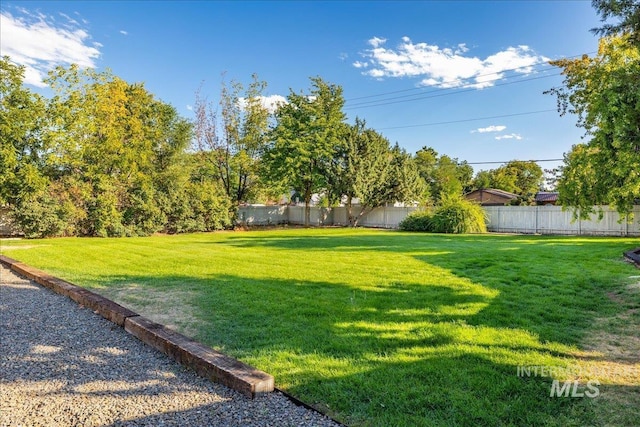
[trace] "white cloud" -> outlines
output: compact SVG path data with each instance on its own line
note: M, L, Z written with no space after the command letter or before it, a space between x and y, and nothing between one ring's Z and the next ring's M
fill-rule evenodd
M96 66L95 61L100 55L99 48L103 45L91 41L91 37L86 29L81 27L76 20L64 14L59 14L65 21L61 22L53 17L44 15L40 13L32 13L20 7L17 11L21 16L15 16L3 10L0 14L0 56L8 55L13 62L25 66L25 83L40 87L46 86L42 81L48 71L59 65L69 65L74 63L85 68L92 68Z
M119 33L125 36L129 35L128 34L128 32L124 30L120 30Z
M479 133L496 132L500 132L506 129L506 126L502 125L493 125L483 128L479 128L475 130L472 130L471 133Z
M504 77L507 70L522 74L531 74L535 65L547 62L548 58L537 54L527 46L510 47L484 58L467 55L469 48L464 44L459 44L454 48L443 48L425 43L413 43L409 37L403 37L401 42L395 49L385 47L386 39L375 37L368 41L370 48L361 53L365 60L353 62L354 68L368 68L362 73L378 79L386 77L422 77L420 84L445 88L461 87L482 88L491 86L498 80Z
M385 43L386 43L387 39L375 37L371 38L373 39L368 40L368 45L369 43L372 47L376 48Z
M270 113L274 113L277 109L280 104L288 103L287 102L286 98L280 95L272 95L268 96L261 96L260 98L262 106L266 108ZM240 108L245 108L246 104L246 99L242 97L238 99Z
M499 135L494 138L497 140L509 139L522 140L522 136L520 134L512 133L513 134Z
M186 108L188 111L193 111L193 106L188 104L187 103Z
M339 59L343 61L346 61L344 60L348 59L349 55L347 53L343 52L342 51L339 55Z

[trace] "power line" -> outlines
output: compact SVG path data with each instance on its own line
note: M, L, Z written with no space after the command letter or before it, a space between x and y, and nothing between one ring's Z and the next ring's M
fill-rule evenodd
M503 115L481 117L449 121L428 123L423 124L409 125L380 128L377 128L377 130L386 130L407 128L432 126L450 124L460 123L500 118L520 116L552 112L558 111L554 109L548 109L546 110L542 110L509 114Z
M487 162L466 162L458 163L459 165L462 164L474 165L491 164L505 164L511 162L509 161L491 161ZM526 162L547 162L564 161L564 159L535 159L533 160L521 160L519 161Z
M452 89L448 88L446 89L440 89L428 92L424 92L429 94L445 90L449 90L449 92L425 96L419 96L414 98L385 102L387 101L375 101L365 102L346 107L345 105L345 110L360 108L367 108L381 106L426 99L451 95L469 92L477 91L477 88L471 88L453 91ZM530 78L496 84L490 87L503 86L537 80L561 75L561 73L556 73L543 76L534 77ZM401 99L405 97L397 97ZM395 99L394 97L389 99Z
M345 102L347 103L351 101L371 98L413 91L421 91L425 90L425 87L415 87L413 88L398 90L363 96L346 99ZM442 84L453 84L467 80L468 81L482 77L486 77L492 75L496 75L512 71L517 71L526 67L517 67L515 68L503 70L499 72L494 72L463 79L455 79L439 83ZM592 52L564 57L563 59L569 59L576 58L597 53L596 51L592 51ZM558 68L550 65L546 62L540 62L529 67L536 67L542 65L548 68ZM454 89L456 88L439 88L441 90ZM414 95L406 95L410 97ZM373 103L377 101L369 101ZM542 71L541 69L536 71Z
M352 107L369 104L380 103L397 99L416 97L419 97L423 95L428 94L446 91L458 93L460 89L468 89L464 92L471 90L480 90L477 86L478 82L472 82L470 81L459 86L449 87L436 87L438 88L428 90L424 88L409 89L396 92L401 92L413 90L420 90L420 93L409 94L367 101L363 101L355 103L349 103L349 101L344 101ZM514 75L512 76L504 77L503 80L517 78L521 78L524 76L518 76ZM550 69L554 69L556 67L549 67L546 69L534 70L537 72L545 72ZM492 87L504 85L506 83L499 83L482 89L488 89ZM500 78L497 78L490 81L493 82L501 80ZM520 81L529 81L526 79L521 79ZM561 74L557 73L553 76ZM464 79L461 81L468 80L469 79ZM364 98L371 98L369 97L361 97Z

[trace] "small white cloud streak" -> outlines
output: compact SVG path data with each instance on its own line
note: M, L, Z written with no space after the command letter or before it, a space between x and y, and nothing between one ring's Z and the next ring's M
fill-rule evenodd
M387 39L383 38L374 37L369 40L368 39L368 44L369 44L374 48L376 48L385 43L386 43Z
M509 139L522 140L522 136L519 134L513 133L511 134L501 135L495 136L495 139L498 140Z
M537 54L527 46L511 47L482 59L474 56L468 56L469 48L464 44L459 44L454 48L443 48L425 43L413 43L410 38L404 37L396 49L385 47L386 39L374 37L368 41L370 47L360 54L366 60L352 62L355 68L366 69L363 74L379 79L387 77L421 77L420 85L445 88L466 87L479 89L492 86L509 70L525 75L533 73L535 65L548 62L548 58Z
M22 8L16 9L22 16L15 16L3 10L0 14L0 55L10 57L13 62L25 66L25 76L24 83L39 87L44 87L43 79L48 71L59 65L77 64L81 67L88 68L96 68L95 60L100 57L99 49L102 45L96 42L90 43L91 37L86 29L79 26L78 21L63 14L59 15L66 20L60 23L53 18L40 13L34 14Z
M273 113L276 111L280 104L286 104L287 102L286 98L280 95L272 95L268 96L260 96L261 105L265 108L271 113ZM244 109L247 105L246 98L240 97L238 101L240 108Z
M193 111L193 106L189 105L186 105L186 109L189 111Z
M120 30L119 33L125 36L129 35L128 34L128 32L124 30Z
M483 128L479 128L475 130L472 130L471 133L479 133L496 132L500 132L506 129L506 126L502 125L493 125Z

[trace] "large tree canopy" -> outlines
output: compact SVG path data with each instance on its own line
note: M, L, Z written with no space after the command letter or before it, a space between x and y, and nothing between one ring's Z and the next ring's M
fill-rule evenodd
M640 0L592 0L592 5L600 15L603 25L600 27L592 29L595 34L603 36L626 35L630 35L630 41L640 47ZM610 18L618 18L617 22L610 22Z
M609 204L622 214L629 214L640 197L640 48L630 42L630 34L601 38L598 54L594 57L584 56L580 59L551 61L551 63L563 69L565 87L552 89L548 92L557 95L559 111L563 114L569 112L578 115L578 125L586 130L585 138L590 138L586 143L575 145L565 157L563 175L558 184L561 204L576 208L574 214L585 218L594 211L593 204Z
M6 204L15 205L18 201L39 191L46 185L47 181L42 172L42 168L46 161L44 157L46 153L42 132L45 126L44 119L45 101L40 97L22 86L24 68L14 64L6 56L0 60L0 205Z
M258 190L260 179L259 174L262 156L267 146L270 114L262 101L266 83L262 81L254 74L251 82L246 89L238 82L233 81L229 84L223 83L219 104L221 113L219 118L217 106L211 104L198 93L196 97L194 126L195 134L195 148L202 160L210 166L228 197L237 205L250 201Z
M173 107L158 100L140 84L131 84L107 72L80 69L76 65L51 71L48 83L55 93L51 99L46 100L32 93L23 86L23 68L12 64L9 58L3 58L0 64L0 203L9 207L19 227L29 237L72 235L112 236L149 234L161 230L177 232L182 231L211 230L228 225L229 204L216 185L186 151L191 137L191 124L179 116Z
M343 144L342 138L345 115L342 110L344 103L341 87L327 83L318 77L311 78L312 88L309 94L290 92L286 103L280 106L276 114L277 123L273 131L273 141L266 158L271 180L284 183L302 194L305 202L305 226L310 224L310 204L312 195L327 189L327 178L337 147Z
M446 155L439 156L437 152L431 147L424 147L417 151L414 159L420 175L424 183L426 184L424 193L421 198L425 202L432 198L437 202L447 196L459 196L470 190L473 176L473 168L465 161L460 162L457 158L452 158Z

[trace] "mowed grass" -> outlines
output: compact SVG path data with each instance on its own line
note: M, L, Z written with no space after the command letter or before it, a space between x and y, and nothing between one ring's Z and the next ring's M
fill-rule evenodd
M637 332L640 325L640 271L622 260L622 252L640 245L640 239L487 235L430 235L359 229L285 229L272 231L214 233L122 239L96 239L80 238L20 241L2 240L1 252L82 286L90 287L144 314L169 324L210 345L274 375L277 386L352 426L634 425L640 403L640 373ZM582 392L590 378L601 382L598 398L549 397L552 379L578 379ZM581 369L582 376L517 376L518 365Z

